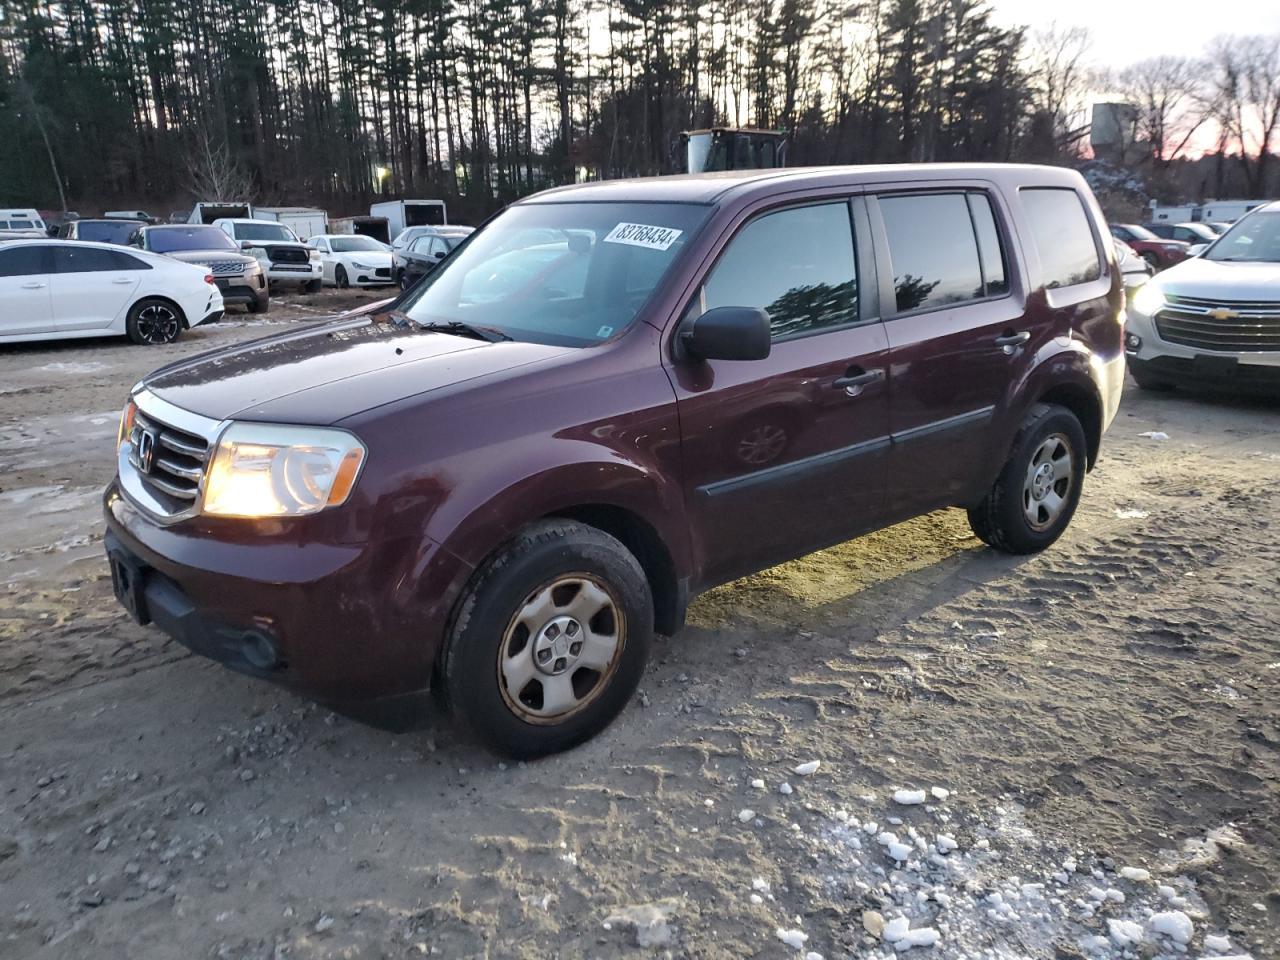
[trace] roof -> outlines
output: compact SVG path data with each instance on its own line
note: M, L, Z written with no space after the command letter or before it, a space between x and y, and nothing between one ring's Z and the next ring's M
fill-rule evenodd
M1080 175L1070 168L1024 164L939 164L918 164L856 165L733 171L600 181L557 187L525 198L520 203L577 202L670 202L714 204L733 196L779 192L802 187L844 186L856 187L921 179L939 180L979 180L1059 186L1075 186L1080 182Z

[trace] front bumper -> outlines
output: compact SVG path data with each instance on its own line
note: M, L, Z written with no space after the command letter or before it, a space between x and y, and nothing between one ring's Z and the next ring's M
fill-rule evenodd
M467 566L434 543L411 538L381 542L375 547L320 542L301 533L292 537L262 533L276 522L241 528L247 537L212 532L200 517L165 527L152 522L125 498L114 480L104 493L107 547L119 598L139 622L152 623L181 644L232 669L269 680L330 703L360 702L415 693L428 687L454 598L471 573Z
M323 269L322 264L318 261L310 261L305 264L286 264L270 262L264 262L264 269L270 283L296 283L305 284L322 279Z
M1167 341L1162 337L1153 317L1130 309L1126 326L1126 353L1129 364L1176 383L1184 382L1197 384L1235 386L1248 390L1259 389L1274 393L1280 380L1280 350L1259 351L1215 350Z

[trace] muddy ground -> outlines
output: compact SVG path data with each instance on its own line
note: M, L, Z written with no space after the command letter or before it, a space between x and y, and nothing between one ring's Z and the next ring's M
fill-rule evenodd
M277 305L265 321L237 315L168 347L142 349L110 341L0 348L0 957L131 957L798 957L888 956L915 941L907 957L1280 956L1280 418L1275 404L1129 390L1071 530L1053 550L1032 559L997 556L971 538L962 513L944 511L721 588L697 601L685 632L659 642L640 696L603 737L558 759L510 766L456 740L442 717L410 735L381 732L186 654L153 630L133 626L110 597L96 496L111 472L116 414L131 383L162 361L325 315L336 294Z

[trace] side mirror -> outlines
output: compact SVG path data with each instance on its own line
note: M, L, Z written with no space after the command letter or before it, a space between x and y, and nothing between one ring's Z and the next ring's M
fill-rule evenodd
M770 317L763 308L725 306L711 309L699 316L684 322L677 338L681 351L689 357L702 360L727 360L744 361L765 359L770 355L771 345Z
M254 245L253 241L247 240L242 240L239 245L242 250L247 250L252 249Z

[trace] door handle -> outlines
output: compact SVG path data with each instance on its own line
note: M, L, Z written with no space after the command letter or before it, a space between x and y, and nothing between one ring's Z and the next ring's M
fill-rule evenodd
M26 289L30 290L41 289L47 286L42 282L29 282L21 285L22 289Z
M856 373L851 372L862 368L854 367L844 376L833 381L832 386L836 388L842 388L851 395L857 395L864 386L883 380L886 372L881 368Z
M1006 354L1012 354L1016 348L1025 344L1031 339L1031 334L1028 330L1014 333L1006 333L999 336L994 341L997 346L1001 347Z
M131 284L134 282L131 278L125 277L121 277L113 279L112 284Z

